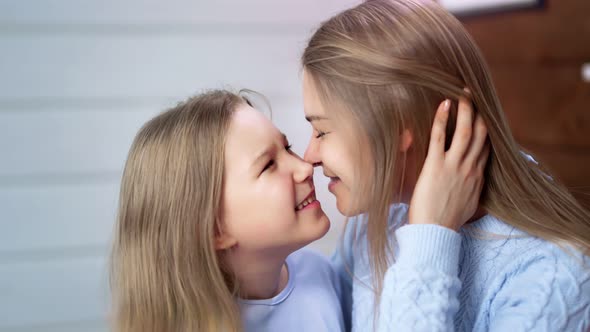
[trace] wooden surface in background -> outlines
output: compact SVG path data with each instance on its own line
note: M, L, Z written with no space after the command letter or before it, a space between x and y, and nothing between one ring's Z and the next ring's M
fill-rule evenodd
M584 0L546 0L543 8L528 9L511 12L462 18L470 33L474 37L490 63L536 63L540 64L590 61L590 1Z
M590 206L590 82L583 82L581 72L582 63L590 62L590 0L553 0L546 2L543 8L465 18L461 19L478 44L490 66L495 84L514 135L521 145L530 150L553 174L564 182L585 205Z

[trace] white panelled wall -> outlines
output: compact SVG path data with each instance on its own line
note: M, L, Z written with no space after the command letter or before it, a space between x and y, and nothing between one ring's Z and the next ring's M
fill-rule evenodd
M259 0L190 0L156 1L134 0L44 0L8 1L0 3L0 331L105 331L108 305L107 256L116 207L120 176L129 146L137 130L149 118L178 101L206 88L252 88L267 95L273 105L273 122L290 137L296 152L302 154L311 131L303 116L301 97L299 57L314 27L333 14L358 2L351 0L309 0L287 1ZM312 246L327 254L334 249L344 219L339 215L320 170L315 170L318 195L333 223L330 233Z

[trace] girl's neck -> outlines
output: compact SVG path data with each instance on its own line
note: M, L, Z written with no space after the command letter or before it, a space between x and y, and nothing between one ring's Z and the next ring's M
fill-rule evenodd
M254 300L271 298L279 294L287 285L289 278L289 272L286 265L286 256L282 257L271 257L266 255L244 254L236 255L231 259L231 264L238 282L241 298Z

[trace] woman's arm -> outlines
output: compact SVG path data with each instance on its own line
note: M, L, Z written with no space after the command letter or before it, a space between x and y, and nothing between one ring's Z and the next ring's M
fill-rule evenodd
M590 269L588 265L590 260L580 254L567 253L556 250L552 252L545 252L530 256L523 260L515 261L504 269L498 278L492 282L492 291L488 302L490 307L484 308L486 312L475 325L475 329L484 329L488 331L509 331L513 332L536 331L542 332L555 331L568 331L585 332L590 330Z
M400 228L395 232L399 254L396 261L388 270L385 276L380 306L379 331L454 331L454 319L459 307L459 302L458 298L461 285L458 275L458 262L461 243L461 236L456 232L443 226L423 224L425 225L407 225Z
M436 114L432 130L428 154L412 196L409 213L409 225L399 228L395 234L398 246L398 258L386 273L377 324L380 331L454 331L454 317L459 307L459 293L461 285L458 276L459 253L461 246L461 236L457 232L462 225L473 216L477 209L483 184L483 174L489 153L489 148L486 143L487 131L482 119L474 116L470 101L465 98L460 98L456 128L451 146L447 152L444 147L446 126L449 115L449 101L443 102Z

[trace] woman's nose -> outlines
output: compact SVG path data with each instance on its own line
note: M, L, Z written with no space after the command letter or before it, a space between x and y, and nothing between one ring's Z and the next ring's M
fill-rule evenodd
M313 166L321 164L321 160L319 156L319 142L312 137L309 142L306 150L304 154L304 158L303 159L307 162L313 165Z

